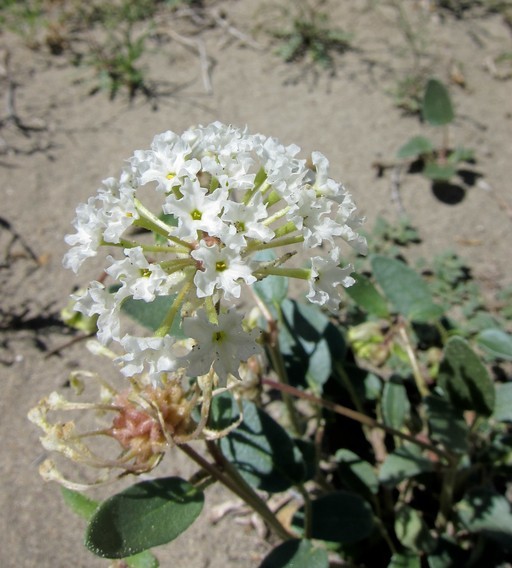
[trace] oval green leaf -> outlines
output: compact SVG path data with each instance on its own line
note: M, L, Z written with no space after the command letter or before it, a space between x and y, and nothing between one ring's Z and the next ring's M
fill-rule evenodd
M482 488L478 488L470 492L462 501L457 504L456 508L459 518L469 532L482 534L500 543L507 548L512 548L512 514L511 505L507 499L502 495L490 490Z
M376 254L371 260L372 269L376 280L386 296L394 306L398 312L417 322L425 322L438 319L444 310L433 302L432 295L427 285L420 275L401 261Z
M344 485L356 493L368 493L376 495L379 489L379 482L374 468L369 462L365 461L352 451L347 449L339 449L335 455L335 459L338 464L338 473Z
M423 155L432 153L434 150L434 146L430 140L422 136L417 136L412 138L407 142L398 150L397 155L398 158L407 158L418 157Z
M249 484L261 490L273 493L283 491L289 488L292 484L301 482L305 479L307 472L301 453L285 430L272 418L252 402L244 401L243 406L244 419L241 425L227 436L221 439L220 448L227 459L236 466L239 472Z
M382 414L385 424L399 430L403 425L405 418L409 411L410 405L405 388L400 380L392 377L385 385L383 391L381 404Z
M379 292L368 278L361 274L354 275L356 282L344 291L357 303L357 305L370 314L374 315L381 318L386 318L389 316L389 312L386 300Z
M479 333L476 339L479 345L492 355L498 358L506 360L512 360L512 335L500 329L486 329Z
M190 526L200 514L204 501L204 493L179 477L170 477L156 480L146 481L136 484L104 501L91 518L85 537L85 545L92 552L100 557L116 559L129 557L156 546L172 541Z
M338 329L332 324L327 316L316 306L304 305L294 301L287 299L281 305L281 322L279 334L279 343L290 381L293 386L310 386L316 393L321 393L323 386L330 376L332 372L333 361L340 361L344 359L346 349L343 337Z
M387 568L421 568L421 561L419 556L415 554L411 553L394 553Z
M328 556L326 550L319 548L315 548L311 541L295 539L284 542L272 550L264 559L259 568L329 568L329 563Z
M403 504L396 512L394 526L396 535L401 544L406 548L418 553L424 552L429 553L433 551L436 543L430 532L428 527L418 511L413 508Z
M427 414L430 431L430 435L433 440L442 444L451 451L459 453L465 453L468 449L469 430L467 425L460 410L453 406L449 400L436 396L428 396L425 400Z
M373 511L370 505L357 494L346 491L334 491L323 496L311 502L312 528L311 538L332 542L347 544L358 542L370 536L374 529ZM304 512L302 508L295 516L292 523L299 531L303 529L303 520Z
M140 553L130 557L124 559L124 562L128 568L159 568L160 565L158 559L149 551L144 551Z
M456 167L452 165L448 164L441 164L432 162L426 164L422 172L424 176L434 181L447 182L453 178L457 171Z
M495 420L502 421L512 422L512 382L501 384L496 384L496 401L493 416Z
M79 516L87 520L91 518L101 503L92 499L81 493L61 486L61 493L65 502L70 508L73 511Z
M439 81L435 79L430 79L427 83L423 99L422 108L423 117L425 121L432 125L437 126L448 124L454 120L454 113L452 103L447 88Z
M433 472L435 468L433 463L429 460L423 457L417 447L414 446L404 445L386 457L380 469L379 476L379 481L389 487L394 486L403 480L412 478L424 473Z
M492 414L495 403L495 388L486 368L465 340L460 337L452 337L447 342L443 359L441 363L438 378L438 382L454 406L461 410L473 410L482 415L487 416Z
M160 326L173 303L175 295L170 295L166 296L158 296L151 302L146 302L143 300L136 300L130 297L123 302L121 309L134 320L145 327L153 331L157 330ZM169 334L180 339L184 337L180 324L180 318L175 318Z

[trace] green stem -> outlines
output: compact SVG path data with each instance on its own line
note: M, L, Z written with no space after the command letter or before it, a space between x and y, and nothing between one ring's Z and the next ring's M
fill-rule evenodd
M205 307L210 323L215 324L213 325L218 325L218 314L217 309L213 301L213 296L207 296L205 299Z
M258 277L264 277L268 275L272 275L309 280L311 274L311 270L307 269L293 268L283 268L272 266L263 267L255 271L254 275Z
M452 512L453 495L459 460L457 457L451 456L450 455L449 466L444 475L441 489L440 500L440 506L438 516L436 522L437 527L440 532L444 531L449 521L451 510Z
M425 380L420 370L418 362L404 323L399 323L399 333L404 343L405 349L411 365L415 382L419 392L423 398L429 395L429 390Z
M172 304L161 325L155 332L155 337L164 337L168 333L171 328L176 315L182 304L186 296L190 290L192 286L192 278L190 278L188 282L185 283L180 291L175 298Z
M193 259L189 258L183 259L176 259L165 261L160 263L161 268L170 274L177 271L182 270L189 266L195 266L197 262Z
M282 209L276 212L272 215L266 218L262 223L263 224L267 226L278 220L284 216L289 210L291 206L287 206Z
M312 535L313 522L312 515L312 505L310 497L308 493L303 484L296 486L304 499L304 530L303 534L305 539L311 539Z
M184 252L188 253L189 249L181 246L177 247L173 247L158 245L151 245L129 241L125 239L120 239L119 243L111 243L102 239L101 245L106 246L110 246L128 248L132 248L141 247L144 252L156 252L160 253L183 254Z
M386 542L392 554L396 554L397 550L384 524L379 516L375 516L374 521L378 528L382 536Z
M281 197L276 191L272 190L265 200L265 202L269 208L273 205L277 203L282 199Z
M262 517L276 534L283 540L288 540L296 537L286 530L277 519L267 505L251 487L246 482L235 467L226 459L216 444L209 440L206 444L208 449L215 461L218 467L211 464L199 456L203 462L203 467L207 464L209 467L208 471L215 476L232 491L237 495Z
M277 247L282 246L286 246L292 244L300 243L304 241L304 235L297 235L297 236L280 239L266 243L257 244L253 246L249 245L246 250L248 254L258 250L263 250Z
M289 234L293 232L297 231L297 226L291 221L287 223L283 225L282 225L275 229L275 234L274 238L279 238Z
M149 210L139 200L135 198L134 201L136 207L141 216L134 224L142 226L162 236L188 251L194 249L193 245L171 235L174 228L168 225Z

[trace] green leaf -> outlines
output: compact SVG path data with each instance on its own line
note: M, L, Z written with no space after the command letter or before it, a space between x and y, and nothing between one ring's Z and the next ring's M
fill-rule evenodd
M308 440L303 440L299 438L294 438L293 441L296 447L299 451L302 457L302 461L305 467L305 472L301 483L303 483L316 477L317 471L317 449L316 444Z
M392 377L385 385L383 391L381 405L382 413L385 424L399 430L402 426L410 408L410 404L407 395L405 387L398 378Z
M125 558L124 561L128 568L159 568L159 561L151 552L147 551L142 552L130 557Z
M425 552L430 553L435 547L435 540L431 535L427 526L418 511L406 505L402 505L396 512L394 526L396 535L401 544L406 548L419 553Z
M99 506L101 502L93 500L79 492L68 489L64 487L61 487L61 493L64 499L65 503L69 506L71 510L84 519L89 520Z
M433 302L432 295L427 285L418 273L399 260L379 255L374 255L371 260L372 267L375 278L386 296L394 306L398 312L416 322L426 322L438 319L443 312L442 308Z
M465 550L458 546L456 542L449 537L441 536L437 541L435 550L429 554L427 560L429 568L452 568L455 566L465 566L469 565L469 558L470 550Z
M442 181L446 182L452 179L455 174L456 174L457 170L455 166L448 164L442 164L431 162L427 163L422 171L423 175L430 179L434 181Z
M420 557L414 554L405 552L407 553L394 553L387 568L421 568L421 564Z
M474 151L471 149L461 147L457 147L449 154L448 158L448 162L455 165L461 162L470 162L474 160Z
M434 150L434 146L430 140L422 136L415 136L407 142L398 150L397 155L398 158L405 158L418 157L423 155L432 153Z
M485 367L466 341L460 337L452 337L447 342L443 359L440 366L438 377L438 383L447 395L454 406L461 410L473 410L482 415L489 416L493 412L495 401L495 392L494 385Z
M380 469L379 476L379 481L388 486L394 486L405 479L409 479L424 473L433 472L435 468L433 463L429 460L421 456L417 447L410 445L404 445L386 457Z
M174 227L178 225L178 218L171 214L162 213L158 218L171 227ZM160 234L154 233L155 243L164 245L168 243L168 241L166 237Z
M486 329L479 333L476 338L477 343L489 353L495 357L506 360L512 360L512 335L499 329Z
M447 89L441 82L435 79L430 79L426 86L422 104L422 108L423 118L430 124L436 126L446 125L453 121L454 117L454 113L452 103Z
M281 304L282 323L280 327L279 338L280 347L291 384L295 386L310 386L315 392L320 393L323 386L331 375L333 360L343 360L346 349L343 337L337 328L332 324L327 316L316 306L304 305L288 299Z
M368 278L361 274L356 274L354 277L356 281L353 285L346 289L345 292L362 308L370 314L374 315L381 318L386 318L389 316L389 312L386 300L379 292Z
M512 515L511 506L508 500L502 495L490 490L482 488L478 488L467 494L456 506L456 511L462 524L472 533L478 533L498 542L503 546L512 550Z
M496 392L496 398L493 416L495 420L502 421L512 422L512 382L502 384L498 384L495 386Z
M455 452L464 453L468 450L468 442L469 430L460 410L454 407L449 400L436 396L428 396L425 400L426 408L430 429L430 433L431 439L442 444L451 451Z
M244 419L241 425L227 436L221 439L220 448L227 459L236 466L239 472L248 483L261 490L273 493L287 490L292 484L304 481L307 472L301 453L285 430L272 418L252 402L244 401L243 406Z
M286 541L275 548L265 557L259 568L329 568L329 563L327 551L321 548L316 548L310 540L302 540L295 539Z
M312 530L311 538L316 539L346 544L358 542L368 537L374 529L373 511L369 504L357 494L344 491L333 491L311 502ZM294 517L292 523L298 530L302 530L304 512L302 508Z
M153 331L157 330L163 322L174 300L175 294L168 296L157 296L153 302L146 302L143 300L135 300L132 298L127 298L122 305L122 310L140 324ZM169 334L180 339L184 337L180 324L180 318L175 318Z
M148 549L171 541L177 537L193 523L203 508L204 494L186 481L177 477L169 477L136 484L104 501L92 517L86 532L85 545L90 551L99 556L107 558L126 558Z
M365 461L352 451L347 449L339 449L335 455L335 459L338 464L338 472L343 484L351 490L357 493L369 492L370 494L377 495L379 488L379 481L374 468L369 462Z

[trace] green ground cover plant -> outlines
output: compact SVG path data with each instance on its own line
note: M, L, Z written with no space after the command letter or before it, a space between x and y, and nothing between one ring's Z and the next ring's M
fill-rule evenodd
M104 2L93 1L86 3L75 0L64 2L45 0L29 0L22 2L13 2L6 0L0 7L0 23L23 37L28 46L36 50L47 48L52 55L67 56L74 65L92 68L95 73L95 84L90 90L91 95L104 90L112 99L122 90L132 99L139 93L150 99L155 96L153 83L140 59L148 53L156 14L170 12L181 6L200 7L201 3L193 0L176 0L172 1L158 0L120 0Z
M279 20L279 27L272 26L269 31L272 36L280 40L280 45L277 50L277 54L281 56L287 62L299 61L308 57L312 62L324 67L332 69L334 64L332 54L337 52L342 53L351 49L352 34L330 25L328 14L325 8L325 0L298 0L300 1L286 3L282 8Z
M474 153L472 149L461 147L451 148L448 128L455 118L453 105L447 89L444 84L436 79L430 79L427 83L423 95L421 109L423 119L429 125L441 131L442 135L441 143L436 143L422 135L415 136L407 141L397 152L397 158L414 161L423 175L434 182L451 182L463 165L474 162Z

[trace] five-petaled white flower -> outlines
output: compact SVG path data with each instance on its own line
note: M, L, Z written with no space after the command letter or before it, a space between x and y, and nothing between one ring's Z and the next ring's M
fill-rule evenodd
M210 322L206 311L200 310L195 317L185 318L183 322L183 329L188 336L194 339L196 343L185 359L187 364L186 368L189 375L194 376L199 376L207 374L213 365L213 369L219 378L222 384L226 383L228 375L232 375L240 379L239 372L240 364L246 361L251 356L261 352L261 348L257 342L258 330L245 331L242 326L243 316L232 309L218 315L218 323L214 324Z

